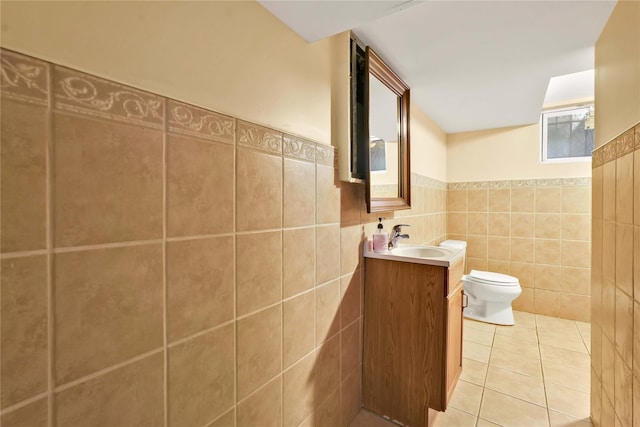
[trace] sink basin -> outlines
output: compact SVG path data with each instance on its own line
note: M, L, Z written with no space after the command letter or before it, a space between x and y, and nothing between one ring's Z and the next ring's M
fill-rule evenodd
M398 247L382 252L373 252L372 243L370 240L364 247L364 257L368 258L387 259L385 260L433 265L448 267L454 262L464 255L464 249L456 249L427 245L404 245L402 244Z
M451 252L441 248L431 247L419 247L416 246L412 247L399 247L390 250L393 255L419 258L440 258L445 257L451 255Z

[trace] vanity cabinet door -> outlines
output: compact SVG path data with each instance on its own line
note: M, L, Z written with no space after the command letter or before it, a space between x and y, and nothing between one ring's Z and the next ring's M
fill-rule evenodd
M445 407L448 405L462 370L463 318L463 302L464 296L463 283L460 281L453 291L446 297L446 329L445 392Z

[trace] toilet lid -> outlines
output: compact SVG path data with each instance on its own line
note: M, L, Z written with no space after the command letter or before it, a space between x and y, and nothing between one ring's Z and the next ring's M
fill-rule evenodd
M507 286L515 286L520 284L517 278L504 274L477 270L473 270L467 275L467 279L470 279L475 282L480 283L485 283L490 285Z

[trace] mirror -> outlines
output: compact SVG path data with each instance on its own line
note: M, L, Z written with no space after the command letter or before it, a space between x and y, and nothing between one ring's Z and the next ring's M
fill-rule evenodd
M409 88L386 64L371 48L367 46L365 58L365 92L368 96L365 121L369 146L365 156L366 194L368 212L390 211L410 208L410 154L409 131Z

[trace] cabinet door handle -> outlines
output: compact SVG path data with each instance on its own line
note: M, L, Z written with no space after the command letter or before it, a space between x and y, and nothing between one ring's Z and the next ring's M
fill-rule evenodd
M463 292L462 298L463 296L463 302L462 307L463 309L467 307L468 307L468 296Z

